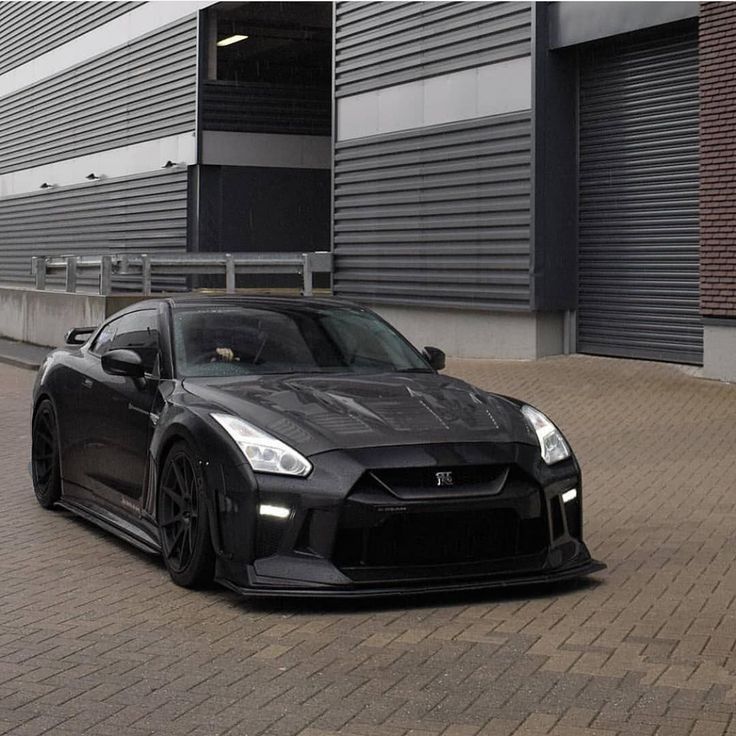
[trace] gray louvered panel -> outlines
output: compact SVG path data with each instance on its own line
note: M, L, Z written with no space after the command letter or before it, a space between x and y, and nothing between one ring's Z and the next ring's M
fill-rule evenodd
M338 143L335 152L334 288L337 295L365 301L390 304L411 304L515 310L529 309L530 132L530 114L524 112Z
M702 363L703 328L699 312L698 139L698 68L697 35L695 29L656 39L637 40L599 45L582 57L580 83L580 153L578 349L590 353Z
M529 55L531 51L531 21L530 2L344 2L338 3L336 13L335 74L336 96L344 96L432 76Z
M134 41L4 98L0 107L0 174L142 141L195 130L196 70L196 15L192 16Z
M226 82L204 82L203 87L203 128L209 130L279 133L327 136L331 134L332 99L329 89L302 86L298 87L278 86L270 84L241 86Z
M137 2L0 2L0 75L104 24L142 4Z
M30 259L32 255L94 255L102 253L139 252L184 252L187 244L187 171L167 171L107 180L53 190L45 190L0 199L0 282L8 283L31 284ZM180 278L157 278L157 287L177 287L183 283ZM79 272L79 284L83 287L95 287L95 279L86 272ZM114 285L140 290L140 280L123 281L115 278ZM63 285L62 277L48 277L51 287Z

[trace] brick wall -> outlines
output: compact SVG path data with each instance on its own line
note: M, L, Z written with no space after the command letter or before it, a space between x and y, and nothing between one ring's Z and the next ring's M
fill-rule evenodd
M701 309L704 317L736 317L736 3L718 2L704 2L700 4L699 57L700 109L700 169Z

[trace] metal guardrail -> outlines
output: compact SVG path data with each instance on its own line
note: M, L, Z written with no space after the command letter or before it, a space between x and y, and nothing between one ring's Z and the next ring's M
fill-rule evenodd
M36 289L45 290L47 275L63 271L65 275L65 291L73 293L77 291L77 273L81 270L97 270L99 274L99 294L104 295L112 293L112 275L128 276L140 274L143 295L151 295L152 271L159 275L197 275L224 274L226 293L235 293L235 275L261 273L284 274L296 274L302 276L303 284L302 292L306 297L313 294L313 277L315 273L330 273L332 268L332 254L325 251L303 253L291 252L270 253L126 254L94 255L86 256L66 255L55 257L36 256L32 258L31 271L35 278Z

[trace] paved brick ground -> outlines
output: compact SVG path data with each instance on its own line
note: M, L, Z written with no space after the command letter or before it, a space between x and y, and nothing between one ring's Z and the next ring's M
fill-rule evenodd
M260 734L314 736L472 736L597 735L718 736L736 733L736 387L696 379L674 366L574 357L529 363L456 361L448 369L485 387L525 397L555 417L573 442L586 472L586 536L594 554L608 562L610 569L591 582L544 589L387 603L252 603L223 592L191 593L171 585L161 565L81 521L60 513L43 512L35 503L26 469L29 442L28 403L32 373L1 365L0 522L0 733L119 736L153 734Z

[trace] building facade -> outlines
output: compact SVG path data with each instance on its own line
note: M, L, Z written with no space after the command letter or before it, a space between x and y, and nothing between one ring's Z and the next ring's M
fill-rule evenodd
M703 364L707 376L736 379L736 246L734 242L736 6L726 2L570 2L110 3L0 3L0 282L28 284L30 255L91 252L333 250L333 293L373 306L419 344L438 344L455 356L528 358L570 352Z

